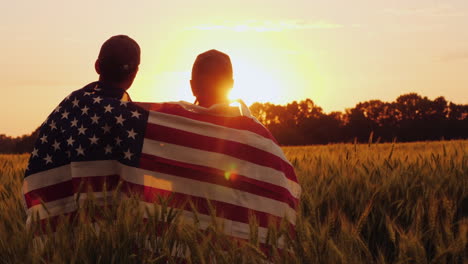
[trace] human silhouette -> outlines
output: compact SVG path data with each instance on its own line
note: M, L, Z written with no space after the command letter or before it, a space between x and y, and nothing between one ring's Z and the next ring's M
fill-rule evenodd
M190 81L193 95L196 97L196 101L199 105L207 108L216 104L229 103L228 95L234 84L233 75L233 70L230 58L228 55L222 52L212 49L197 56L192 69L192 77Z

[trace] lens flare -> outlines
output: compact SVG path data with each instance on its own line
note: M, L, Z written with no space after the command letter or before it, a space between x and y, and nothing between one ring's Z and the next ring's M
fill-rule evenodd
M225 170L224 176L226 180L235 180L237 173L236 166L235 164L231 164L230 169L226 171Z

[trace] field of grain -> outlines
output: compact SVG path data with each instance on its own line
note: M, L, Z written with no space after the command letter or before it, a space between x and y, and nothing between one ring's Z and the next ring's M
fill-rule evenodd
M131 200L109 208L103 214L108 217L99 218L94 226L82 216L72 224L61 224L55 234L34 239L33 230L25 230L25 217L21 196L21 182L28 155L0 155L0 263L176 263L173 252L183 252L188 263L264 263L268 261L275 263L468 263L468 141L451 141L447 142L433 142L385 144L340 144L324 146L284 147L285 153L295 167L303 190L295 235L291 236L285 229L271 229L270 238L272 244L282 236L287 247L279 253L273 245L265 251L260 250L255 234L255 223L251 223L252 233L250 242L238 244L226 238L216 225L203 232L180 223L176 213L163 206L160 212L145 222ZM91 218L95 208L90 200L85 213Z

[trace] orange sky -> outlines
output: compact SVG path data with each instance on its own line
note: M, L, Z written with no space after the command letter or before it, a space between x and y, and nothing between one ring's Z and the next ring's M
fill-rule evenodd
M142 49L142 61L139 74L130 92L135 101L168 101L180 100L193 101L188 84L192 64L197 54L212 48L227 52L233 61L236 84L231 96L243 99L248 103L267 100L278 104L310 97L327 112L352 107L360 101L372 99L393 100L400 94L414 92L433 98L440 95L457 103L468 103L468 35L465 30L468 25L468 3L462 0L442 1L415 0L411 1L379 1L371 0L341 1L310 1L242 0L227 2L209 0L187 1L77 1L73 2L48 0L36 1L19 0L2 3L2 13L0 17L0 44L2 55L0 61L0 81L3 97L0 107L0 133L15 136L32 132L67 94L97 79L93 66L101 44L111 35L126 34L138 41Z

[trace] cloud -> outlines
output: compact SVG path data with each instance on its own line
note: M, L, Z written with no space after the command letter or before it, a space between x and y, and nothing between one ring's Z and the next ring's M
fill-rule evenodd
M384 10L385 13L397 16L414 16L435 17L458 17L466 15L453 7L453 6L445 4L441 4L435 6L415 8L406 9L388 8Z
M345 25L323 21L310 22L294 20L286 20L284 21L248 21L244 23L233 23L227 22L216 24L208 24L198 25L186 29L193 30L211 31L216 30L230 31L241 32L248 32L252 31L257 32L276 32L296 30L321 29L330 29L343 28Z

